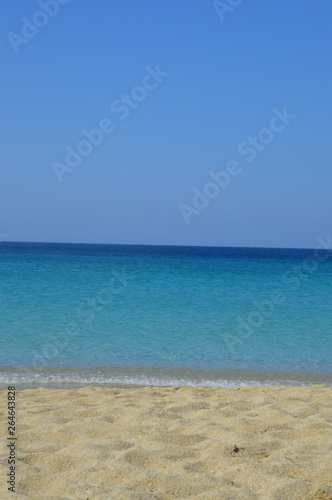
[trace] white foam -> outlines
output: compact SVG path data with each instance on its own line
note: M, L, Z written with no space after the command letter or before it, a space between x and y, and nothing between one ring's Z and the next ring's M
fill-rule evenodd
M0 386L15 385L43 386L62 385L119 385L158 386L162 387L171 386L179 386L184 385L192 387L231 387L240 386L244 387L251 386L265 386L270 387L282 385L293 386L304 386L311 385L318 382L302 381L289 379L267 380L262 381L237 379L229 380L222 378L215 380L200 378L196 380L191 378L181 377L183 378L167 376L160 377L143 375L111 375L107 376L103 375L87 375L67 373L60 374L30 373L10 373L2 372L0 375Z

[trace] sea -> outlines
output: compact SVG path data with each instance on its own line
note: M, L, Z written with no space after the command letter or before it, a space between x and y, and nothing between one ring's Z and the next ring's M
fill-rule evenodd
M1 241L0 246L0 386L68 388L90 385L111 386L177 386L181 385L214 387L332 384L332 252L323 248L297 249L133 245L24 243Z

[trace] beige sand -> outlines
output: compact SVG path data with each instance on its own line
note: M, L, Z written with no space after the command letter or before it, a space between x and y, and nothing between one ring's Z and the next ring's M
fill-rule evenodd
M7 461L2 451L0 471L0 498L119 500L186 499L332 499L332 388L321 385L309 387L256 387L221 389L178 387L174 388L144 388L118 389L94 387L70 390L50 390L46 389L26 390L18 393L17 417L18 496L6 492ZM6 450L6 392L1 392L1 449ZM238 451L232 451L232 445L237 445Z

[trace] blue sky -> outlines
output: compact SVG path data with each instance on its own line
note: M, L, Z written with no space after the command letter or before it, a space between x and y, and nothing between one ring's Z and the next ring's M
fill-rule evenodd
M212 0L71 0L7 1L0 4L2 75L0 89L2 115L0 135L2 157L0 233L7 233L10 241L76 242L240 246L315 247L317 237L324 237L332 232L331 161L331 68L332 38L330 26L332 3L321 0L246 0L236 2L222 15L220 6L216 8ZM214 197L207 198L203 191L212 179L208 173L224 171L231 160L237 163L238 174L230 176L228 185L209 188ZM75 168L68 163L66 146L82 153ZM94 135L96 146L83 133L100 127L101 122L107 131ZM285 108L291 119L271 122L275 112L282 113ZM256 136L255 159L243 153ZM204 198L193 204L198 191Z

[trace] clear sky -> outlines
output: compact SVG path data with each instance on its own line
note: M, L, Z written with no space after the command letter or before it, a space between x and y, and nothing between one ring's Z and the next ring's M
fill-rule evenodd
M317 239L332 233L331 104L332 3L325 0L219 0L219 6L208 0L3 0L0 5L1 53L1 195L0 230L11 241L118 243L241 246L314 247ZM219 174L219 184L209 175L212 171Z

